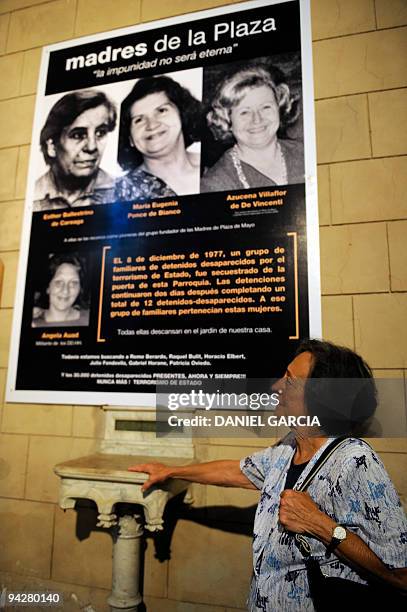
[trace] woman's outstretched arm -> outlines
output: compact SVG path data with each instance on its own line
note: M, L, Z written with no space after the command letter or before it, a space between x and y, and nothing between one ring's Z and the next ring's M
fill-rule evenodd
M135 465L128 468L129 471L147 473L149 477L142 487L142 492L147 490L152 486L164 482L170 478L177 478L202 484L208 484L227 487L235 487L249 489L256 489L249 479L241 472L239 460L221 460L209 462L176 467L154 462Z

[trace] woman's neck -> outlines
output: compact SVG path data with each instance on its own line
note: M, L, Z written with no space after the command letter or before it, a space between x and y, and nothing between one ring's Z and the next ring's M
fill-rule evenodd
M186 152L183 139L180 146L174 147L170 154L157 158L144 158L144 167L152 174L160 179L177 195L182 195L199 192L199 159L195 160L196 155Z
M316 453L325 443L327 441L327 437L302 437L296 436L296 450L294 456L294 463L297 464L304 463L310 460Z
M95 176L83 177L68 176L62 173L57 165L52 168L53 177L57 191L69 202L73 201L89 189L90 184L95 180Z
M72 320L75 318L78 311L71 307L66 311L55 310L51 305L45 312L45 319L47 322L60 321L65 321Z
M276 137L271 143L263 147L254 148L245 146L244 144L236 144L236 150L238 155L241 160L255 167L267 166L274 160L278 158L279 150L279 145Z
M171 178L175 175L188 169L191 164L182 139L182 140L177 143L176 147L169 152L158 158L144 156L144 165L147 171L167 182L171 182Z

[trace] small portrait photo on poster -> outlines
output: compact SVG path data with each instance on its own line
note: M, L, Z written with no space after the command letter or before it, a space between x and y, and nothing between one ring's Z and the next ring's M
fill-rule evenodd
M110 133L115 129L117 120L116 104L102 91L95 89L70 92L59 98L50 109L40 132L40 146L46 170L35 182L33 211L39 211L70 208L81 206L88 206L113 202L115 178L100 167Z
M299 53L287 53L283 55L257 59L249 62L236 62L204 69L204 100L208 129L202 144L203 176L201 182L201 192L221 191L262 187L281 186L304 182L304 156L302 110L301 66Z
M32 318L32 327L46 327L89 326L89 295L87 258L77 253L51 253L45 261L43 258L41 269L38 269L36 274Z
M136 199L149 199L199 193L200 183L200 145L203 123L202 100L202 69L192 69L170 74L143 78L132 82L131 89L121 103L118 154L118 163L126 174L116 182L116 201L128 201Z

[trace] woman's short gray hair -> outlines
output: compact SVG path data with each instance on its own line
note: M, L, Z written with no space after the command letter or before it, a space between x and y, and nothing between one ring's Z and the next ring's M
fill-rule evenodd
M266 67L254 65L239 70L230 76L226 77L217 88L211 105L211 109L207 115L208 124L216 140L227 142L233 139L231 127L231 111L233 107L237 106L249 89L266 85L273 91L279 108L280 119L279 136L284 136L287 127L297 120L300 112L299 107L299 97L292 94L281 70L274 66Z

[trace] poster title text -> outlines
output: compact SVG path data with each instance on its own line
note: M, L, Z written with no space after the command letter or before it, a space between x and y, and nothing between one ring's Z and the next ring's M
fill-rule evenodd
M215 24L212 32L213 40L209 40L206 31L188 29L185 41L179 35L170 36L166 34L156 39L153 45L154 52L159 53L177 50L184 44L193 47L206 45L210 42L221 42L227 38L229 40L272 32L277 30L276 21L274 18L257 19L245 22L226 21ZM149 50L146 42L141 42L134 45L127 45L123 47L113 47L109 45L98 53L92 53L71 57L66 60L65 69L68 71L86 67L90 67L122 60L145 56Z

